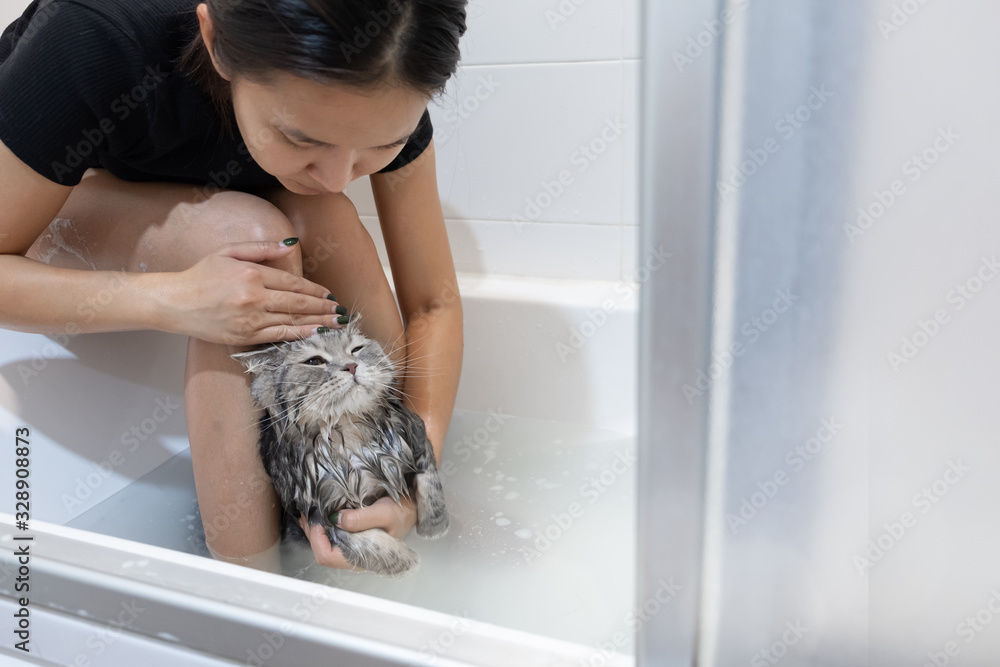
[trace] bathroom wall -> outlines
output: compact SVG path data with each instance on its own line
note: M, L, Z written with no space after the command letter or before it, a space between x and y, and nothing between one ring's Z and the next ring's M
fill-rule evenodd
M0 25L4 28L17 18L30 3L28 0L0 0Z
M463 66L446 93L432 108L440 190L458 272L611 281L634 278L637 235L638 24L639 0L473 0L468 7L469 29L463 44ZM376 242L381 242L367 178L348 189Z

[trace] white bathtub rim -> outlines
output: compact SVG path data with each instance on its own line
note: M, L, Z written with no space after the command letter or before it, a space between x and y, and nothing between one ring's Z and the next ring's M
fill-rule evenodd
M419 663L421 647L401 645L399 637L417 633L432 638L451 631L458 622L469 625L447 654L435 656L435 664L502 666L509 664L511 653L520 654L524 665L566 666L583 664L600 651L592 647L560 640L350 591L225 563L181 552L32 519L29 532L17 532L12 514L0 513L0 553L13 553L20 544L31 544L31 559L97 576L106 576L158 588L165 600L187 597L228 606L227 615L246 614L293 625L300 636L339 633L341 643L372 652L407 657ZM292 594L298 599L314 596L320 590L326 597L324 603L345 611L341 616L358 620L357 628L329 627L320 622L304 622L266 603L268 595ZM166 570L187 575L183 582L164 576L142 578L139 574ZM630 656L612 655L606 664L617 666L634 665ZM142 568L123 568L127 562L148 561ZM34 536L31 542L14 541L13 536ZM258 593L258 598L246 597L249 590ZM15 594L4 592L3 596L16 599ZM239 590L240 599L232 597Z

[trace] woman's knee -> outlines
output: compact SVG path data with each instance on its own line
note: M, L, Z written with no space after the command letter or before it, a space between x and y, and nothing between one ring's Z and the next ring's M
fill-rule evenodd
M265 199L251 194L233 191L222 191L197 204L190 204L184 214L195 218L198 225L202 225L211 230L212 246L216 248L235 243L267 241L278 242L296 236L296 230L287 216L278 208ZM292 253L281 260L266 264L301 275L302 271L301 249L295 248Z
M208 195L187 185L172 183L137 183L124 181L102 170L91 170L73 191L57 218L35 243L28 256L57 263L59 252L67 256L67 268L161 272L184 271L207 255L229 244L251 241L280 241L296 235L286 214L264 198L236 191L218 191ZM296 250L280 269L301 273L301 254Z
M196 216L202 224L210 225L225 242L267 241L272 240L280 241L294 235L294 227L282 211L265 199L247 193L232 191L223 191L215 194L201 203L191 204L188 214Z

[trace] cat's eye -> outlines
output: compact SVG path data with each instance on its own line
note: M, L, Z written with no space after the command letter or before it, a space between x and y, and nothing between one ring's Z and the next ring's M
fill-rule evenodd
M351 354L355 354L362 349L363 349L364 346L363 345L359 345L351 350Z
M326 359L320 356L315 356L308 359L301 363L307 365L316 366L323 365L327 363Z

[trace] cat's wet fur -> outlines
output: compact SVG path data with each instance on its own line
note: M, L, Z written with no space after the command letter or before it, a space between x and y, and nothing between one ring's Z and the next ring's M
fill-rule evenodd
M448 530L448 515L432 449L421 419L404 405L395 384L395 366L377 342L363 336L355 319L346 327L297 341L273 344L257 350L232 355L254 376L251 386L252 398L264 411L260 421L260 455L283 506L282 536L308 542L299 524L299 513L305 514L310 524L321 524L333 545L340 547L347 561L356 567L390 576L403 575L419 563L419 557L409 546L379 528L350 533L332 524L329 517L337 511L367 506L386 494L398 503L403 496L416 500L418 535L438 538Z

